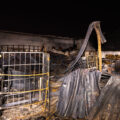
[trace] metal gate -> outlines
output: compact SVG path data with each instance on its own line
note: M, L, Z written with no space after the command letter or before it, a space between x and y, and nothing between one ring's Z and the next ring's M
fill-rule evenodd
M40 52L1 52L0 55L0 98L1 100L0 105L0 109L3 109L15 106L22 105L40 103L40 104L44 103L44 108L49 107L49 62L50 58L48 53Z
M94 68L98 69L98 59L97 52L93 51L88 51L90 52L86 51L85 54L86 60L87 68Z

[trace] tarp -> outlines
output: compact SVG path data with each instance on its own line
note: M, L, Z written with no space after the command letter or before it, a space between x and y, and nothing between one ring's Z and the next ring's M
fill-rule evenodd
M97 70L82 69L78 69L70 73L61 79L63 79L62 87L61 85L59 99L58 103L57 110L58 115L68 117L79 118L83 118L89 114L90 110L95 102L96 102L96 100L99 95L100 90L99 89L98 83L100 79L101 75L101 73Z

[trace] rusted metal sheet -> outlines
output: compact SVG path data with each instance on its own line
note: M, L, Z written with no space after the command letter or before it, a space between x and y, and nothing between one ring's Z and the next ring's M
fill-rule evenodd
M99 120L97 119L102 120L120 120L120 75L118 74L119 75L114 75L111 77L110 78L106 85L105 86L102 90L100 95L96 102L91 110L91 111L88 117L88 120Z

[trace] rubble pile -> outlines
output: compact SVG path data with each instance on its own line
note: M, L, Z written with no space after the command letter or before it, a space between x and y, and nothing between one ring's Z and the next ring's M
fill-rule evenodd
M27 120L25 119L36 118L38 116L44 116L43 110L43 106L36 104L30 106L26 106L12 107L14 108L4 110L0 119L1 120L17 120L23 119Z

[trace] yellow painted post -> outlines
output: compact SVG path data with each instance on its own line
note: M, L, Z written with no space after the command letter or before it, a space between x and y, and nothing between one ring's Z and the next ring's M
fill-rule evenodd
M98 56L95 56L96 62L96 67L98 70Z
M50 73L50 68L49 70L50 64L50 55L48 53L48 110L50 114L50 79L49 81Z
M44 111L47 116L46 111L46 106L48 103L48 112L51 112L49 111L50 109L50 98L49 93L50 95L49 90L49 74L50 76L49 71L49 67L50 57L48 53L47 56L47 62L48 68L47 69L48 75L46 76L48 76L46 84L47 90L46 88L45 99L45 104Z
M101 38L99 30L95 25L95 30L97 35L98 45L98 52L99 64L99 70L102 71L102 58L101 45ZM99 26L98 25L98 27L99 27Z

